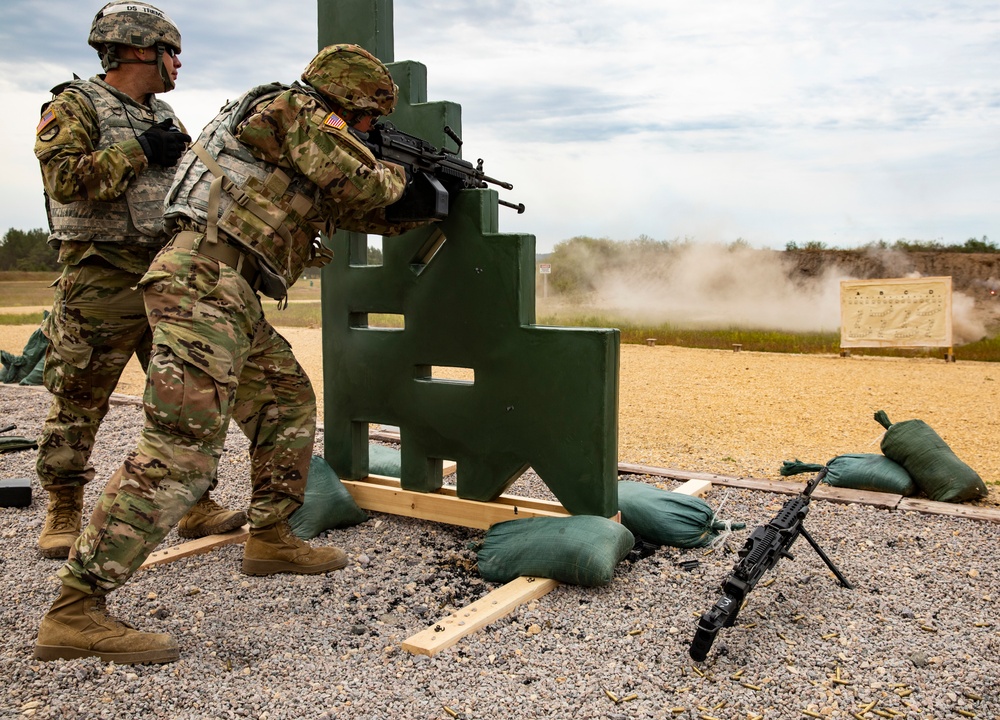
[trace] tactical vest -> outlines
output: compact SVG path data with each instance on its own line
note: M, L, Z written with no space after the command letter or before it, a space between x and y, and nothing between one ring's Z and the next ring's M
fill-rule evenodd
M148 247L161 247L167 239L163 223L163 202L174 176L174 168L150 165L130 182L124 194L113 200L86 200L63 204L48 198L50 221L52 228L51 241L70 241L119 242ZM98 117L98 137L95 150L103 150L123 141L136 138L155 123L176 116L168 104L152 97L149 108L136 102L98 78L88 81L76 80L53 89L55 96L69 87L85 96L91 103Z
M313 212L314 198L318 190L310 180L292 171L287 172L278 166L254 157L235 136L237 128L254 108L288 90L291 86L274 83L256 87L226 105L205 128L190 152L182 160L167 198L165 216L168 226L183 217L206 230L206 242L217 242L217 230L222 230L232 241L250 251L258 259L262 277L261 291L272 298L281 299L305 268L324 264L333 255L316 241L317 235L333 230ZM309 90L295 86L301 93Z

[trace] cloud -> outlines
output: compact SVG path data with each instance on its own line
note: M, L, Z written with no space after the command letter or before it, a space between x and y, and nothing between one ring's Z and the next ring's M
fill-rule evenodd
M996 171L1000 145L1000 6L968 0L914 0L904 3L839 0L768 4L723 0L702 4L665 0L510 0L396 0L393 11L395 60L417 60L428 67L428 98L461 103L466 154L485 158L492 174L512 181L529 212L519 217L501 216L502 230L537 234L540 250L578 234L629 239L641 234L729 242L738 237L774 247L814 239L846 247L876 240L944 238L957 243L970 236L1000 238L1000 174ZM182 28L184 47L179 88L165 97L194 131L208 121L223 102L259 82L295 80L317 47L317 2L312 0L247 5L236 0L165 0L159 4ZM49 87L77 73L87 77L100 69L85 36L100 2L7 0L0 8L0 92L5 174L15 176L0 181L0 225L37 226L42 220L31 134Z

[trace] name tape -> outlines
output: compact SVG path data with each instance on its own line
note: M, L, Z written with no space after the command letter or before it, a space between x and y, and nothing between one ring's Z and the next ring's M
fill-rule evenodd
M102 16L124 12L135 12L149 14L164 20L176 26L174 22L161 11L152 7L124 3L115 5L104 9Z

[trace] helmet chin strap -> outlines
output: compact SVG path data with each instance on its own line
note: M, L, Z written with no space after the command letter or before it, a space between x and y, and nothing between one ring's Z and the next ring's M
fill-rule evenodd
M164 88L163 92L168 92L176 87L171 75L165 66L163 59L165 52L164 47L157 43L156 48L157 58L156 56L156 62L160 77L164 84Z

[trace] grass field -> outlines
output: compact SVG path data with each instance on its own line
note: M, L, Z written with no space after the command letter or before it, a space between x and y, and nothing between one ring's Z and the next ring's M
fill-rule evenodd
M736 344L749 351L808 354L839 354L840 334L833 332L791 332L735 327L710 329L686 327L670 324L637 323L627 318L603 312L583 314L564 309L548 313L543 305L538 313L537 324L584 327L616 327L620 329L622 344L645 344L649 338L655 338L657 344L706 349L730 349ZM52 284L58 275L49 273L0 273L0 325L41 323L43 308L48 308L52 301ZM288 307L279 310L275 301L265 298L263 305L265 314L273 325L281 327L319 328L321 324L320 280L303 279L291 288ZM992 337L954 348L955 359L969 361L1000 362L1000 336L994 328ZM941 357L945 351L940 348L924 349L853 349L851 354L899 357ZM390 328L399 324L399 315L373 315L368 319L372 325ZM24 313L14 309L24 307Z
M51 305L52 300L52 283L59 277L57 273L0 272L0 307Z

